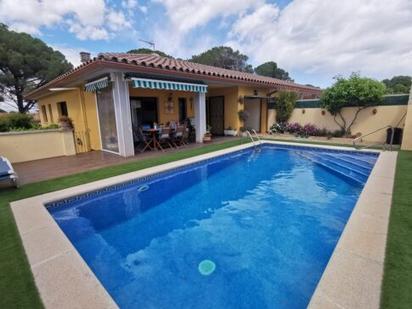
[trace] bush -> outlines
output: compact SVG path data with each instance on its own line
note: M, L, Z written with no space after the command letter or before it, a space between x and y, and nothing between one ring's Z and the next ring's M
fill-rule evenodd
M240 110L238 113L238 115L239 119L243 122L246 122L248 119L250 115L248 111L244 110Z
M281 123L275 123L271 126L270 131L273 133L283 133L288 130L287 129L287 127L286 129L287 123L279 122Z
M302 133L303 129L303 128L299 123L295 122L296 123L288 123L286 126L286 131L292 134L298 134Z
M288 133L303 137L314 136L319 136L331 138L332 137L342 137L346 135L346 131L339 129L334 131L330 131L325 128L320 129L313 124L306 124L303 126L296 122L294 123L274 123L269 130L273 133Z
M344 130L336 130L332 132L331 133L332 137L341 137L346 136L347 132Z
M306 136L318 136L320 130L314 125L312 124L307 124L303 126L302 133Z
M288 121L295 107L296 102L297 98L297 94L293 92L289 92L283 91L278 93L280 94L276 100L275 108L276 110L276 121L279 123Z
M34 120L32 115L28 114L16 113L8 113L10 114L1 115L0 118L0 132L17 131L21 131L39 128L39 124Z

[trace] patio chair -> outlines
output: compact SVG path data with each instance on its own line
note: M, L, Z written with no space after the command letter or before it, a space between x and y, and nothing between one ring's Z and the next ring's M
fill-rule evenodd
M178 126L176 129L173 140L173 143L176 147L186 145L187 143L185 140L187 133L186 126Z
M144 144L142 145L144 146L143 149L140 150L140 152L144 152L147 149L153 150L153 148L151 144L152 143L152 139L148 137L148 136L144 134L141 127L137 127L137 133L136 131L139 141Z
M0 181L4 182L5 181L9 181L13 186L18 187L18 177L13 168L10 162L7 158L0 156Z
M171 148L173 148L171 141L171 129L169 128L164 128L166 127L162 128L161 129L159 133L159 140L158 140L160 145L163 146L165 145Z

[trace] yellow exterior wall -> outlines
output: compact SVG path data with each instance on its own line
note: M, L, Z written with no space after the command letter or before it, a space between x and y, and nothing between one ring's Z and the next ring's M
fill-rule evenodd
M165 124L171 121L179 121L179 111L178 98L186 98L187 114L188 118L194 117L194 105L195 93L191 92L175 91L157 90L134 88L129 88L129 93L130 97L157 97L158 118L159 124ZM173 111L169 113L166 109L166 105L168 102L169 95L172 97L173 107Z
M224 129L230 127L235 130L239 130L241 124L239 120L238 113L241 107L240 103L239 105L238 87L229 87L225 88L212 88L208 89L207 97L218 96L224 96Z
M351 131L353 135L358 134L366 134L388 125L396 126L400 120L401 121L398 127L403 127L405 121L401 120L407 109L407 106L403 105L395 105L389 106L370 107L360 112L356 121L352 127ZM297 122L302 125L308 124L308 123L316 125L320 129L324 128L331 131L338 130L339 126L335 123L331 114L325 111L325 115L322 115L322 108L295 108L288 122ZM386 131L382 130L365 138L364 140L374 142L383 142L386 138ZM353 119L356 109L357 108L343 108L343 114L346 119ZM376 109L376 114L372 114L374 109Z
M405 118L404 132L403 134L402 147L401 145L402 150L412 150L412 89L411 87L407 109L407 114Z
M72 131L54 130L38 130L36 131L16 132L0 133L0 153L9 159L12 163L29 161L53 157L69 155L73 155L76 153Z
M96 150L101 150L101 143L99 127L98 120L97 106L96 101L96 97L95 93L88 92L84 92L84 102L87 121L87 125L89 133L90 145L91 149Z
M267 123L268 123L267 100L265 99L270 89L266 88L244 87L239 87L239 90L238 95L244 97L244 96L253 97L255 96L263 98L261 100L261 125L260 132L265 133L263 132L267 132L268 128ZM240 108L243 109L243 107Z
M96 106L95 94L93 93L84 92L80 88L72 90L52 93L49 95L38 100L38 104L40 112L40 119L43 126L53 123L57 124L60 116L57 104L59 102L66 102L69 116L72 120L74 126L74 130L80 137L85 139L83 143L89 144L80 151L85 151L90 149L97 150L101 149L100 137ZM48 121L46 122L41 111L43 105L46 106ZM51 121L48 106L52 105L53 121Z

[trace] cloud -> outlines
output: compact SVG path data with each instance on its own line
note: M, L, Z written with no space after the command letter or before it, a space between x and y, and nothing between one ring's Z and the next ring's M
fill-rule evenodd
M68 47L64 45L57 45L51 44L50 47L51 47L55 50L57 50L63 54L69 62L73 64L75 67L80 65L81 64L80 57L80 52L90 52L90 51L84 48L76 48Z
M252 57L255 62L260 63L265 61L274 60L287 69L301 71L305 74L324 75L348 74L354 71L359 71L363 74L381 78L397 74L412 74L412 0L394 0L390 1L376 0L363 1L351 0L342 1L338 0L313 0L309 1L295 0L280 11L275 5L267 4L256 9L243 16L233 24L227 43L242 50Z
M56 25L63 25L67 26L69 31L76 35L81 40L106 40L112 37L114 33L131 27L131 24L127 20L124 12L108 5L104 0L62 0L58 1L52 0L45 0L41 1L35 0L0 0L0 20L6 23L13 29L26 32L32 34L40 34L43 28L50 28Z
M165 7L167 16L168 16L176 32L187 32L199 26L207 24L211 20L220 17L224 17L240 13L252 7L258 7L263 1L249 0L228 0L224 1L220 0L210 0L206 1L200 0L155 0L154 2L161 4Z
M256 8L265 3L263 0L210 0L206 1L200 0L154 0L153 2L158 4L164 7L167 19L157 26L153 27L153 37L157 47L179 57L187 57L211 47L213 45L206 45L213 42L217 44L218 40L213 38L213 34L204 34L200 37L195 35L194 39L190 37L196 30L206 25L210 22L218 21L222 22L222 19L239 16L252 8Z

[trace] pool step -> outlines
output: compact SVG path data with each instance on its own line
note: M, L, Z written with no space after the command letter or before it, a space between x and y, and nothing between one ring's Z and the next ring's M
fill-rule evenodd
M332 164L336 164L342 166L342 167L351 169L367 176L369 175L373 167L368 164L363 164L356 160L350 161L349 160L345 158L341 158L340 156L336 155L324 154L323 156L322 154L322 159L330 161Z
M331 171L349 179L356 182L361 184L365 184L369 176L370 172L372 168L370 162L363 161L356 158L351 162L346 156L342 159L339 153L335 154L334 153L322 154L317 152L305 151L303 152L298 152L300 156L301 156L317 164L326 168Z
M358 169L368 174L370 173L374 165L368 162L357 160L352 160L342 156L336 155L325 154L326 157L338 161L336 162L340 162L344 165L347 165L354 168L354 169Z
M347 154L339 154L339 157L350 161L358 162L358 163L367 165L371 167L373 167L377 159L377 157L373 157L364 155L356 155L358 156Z

